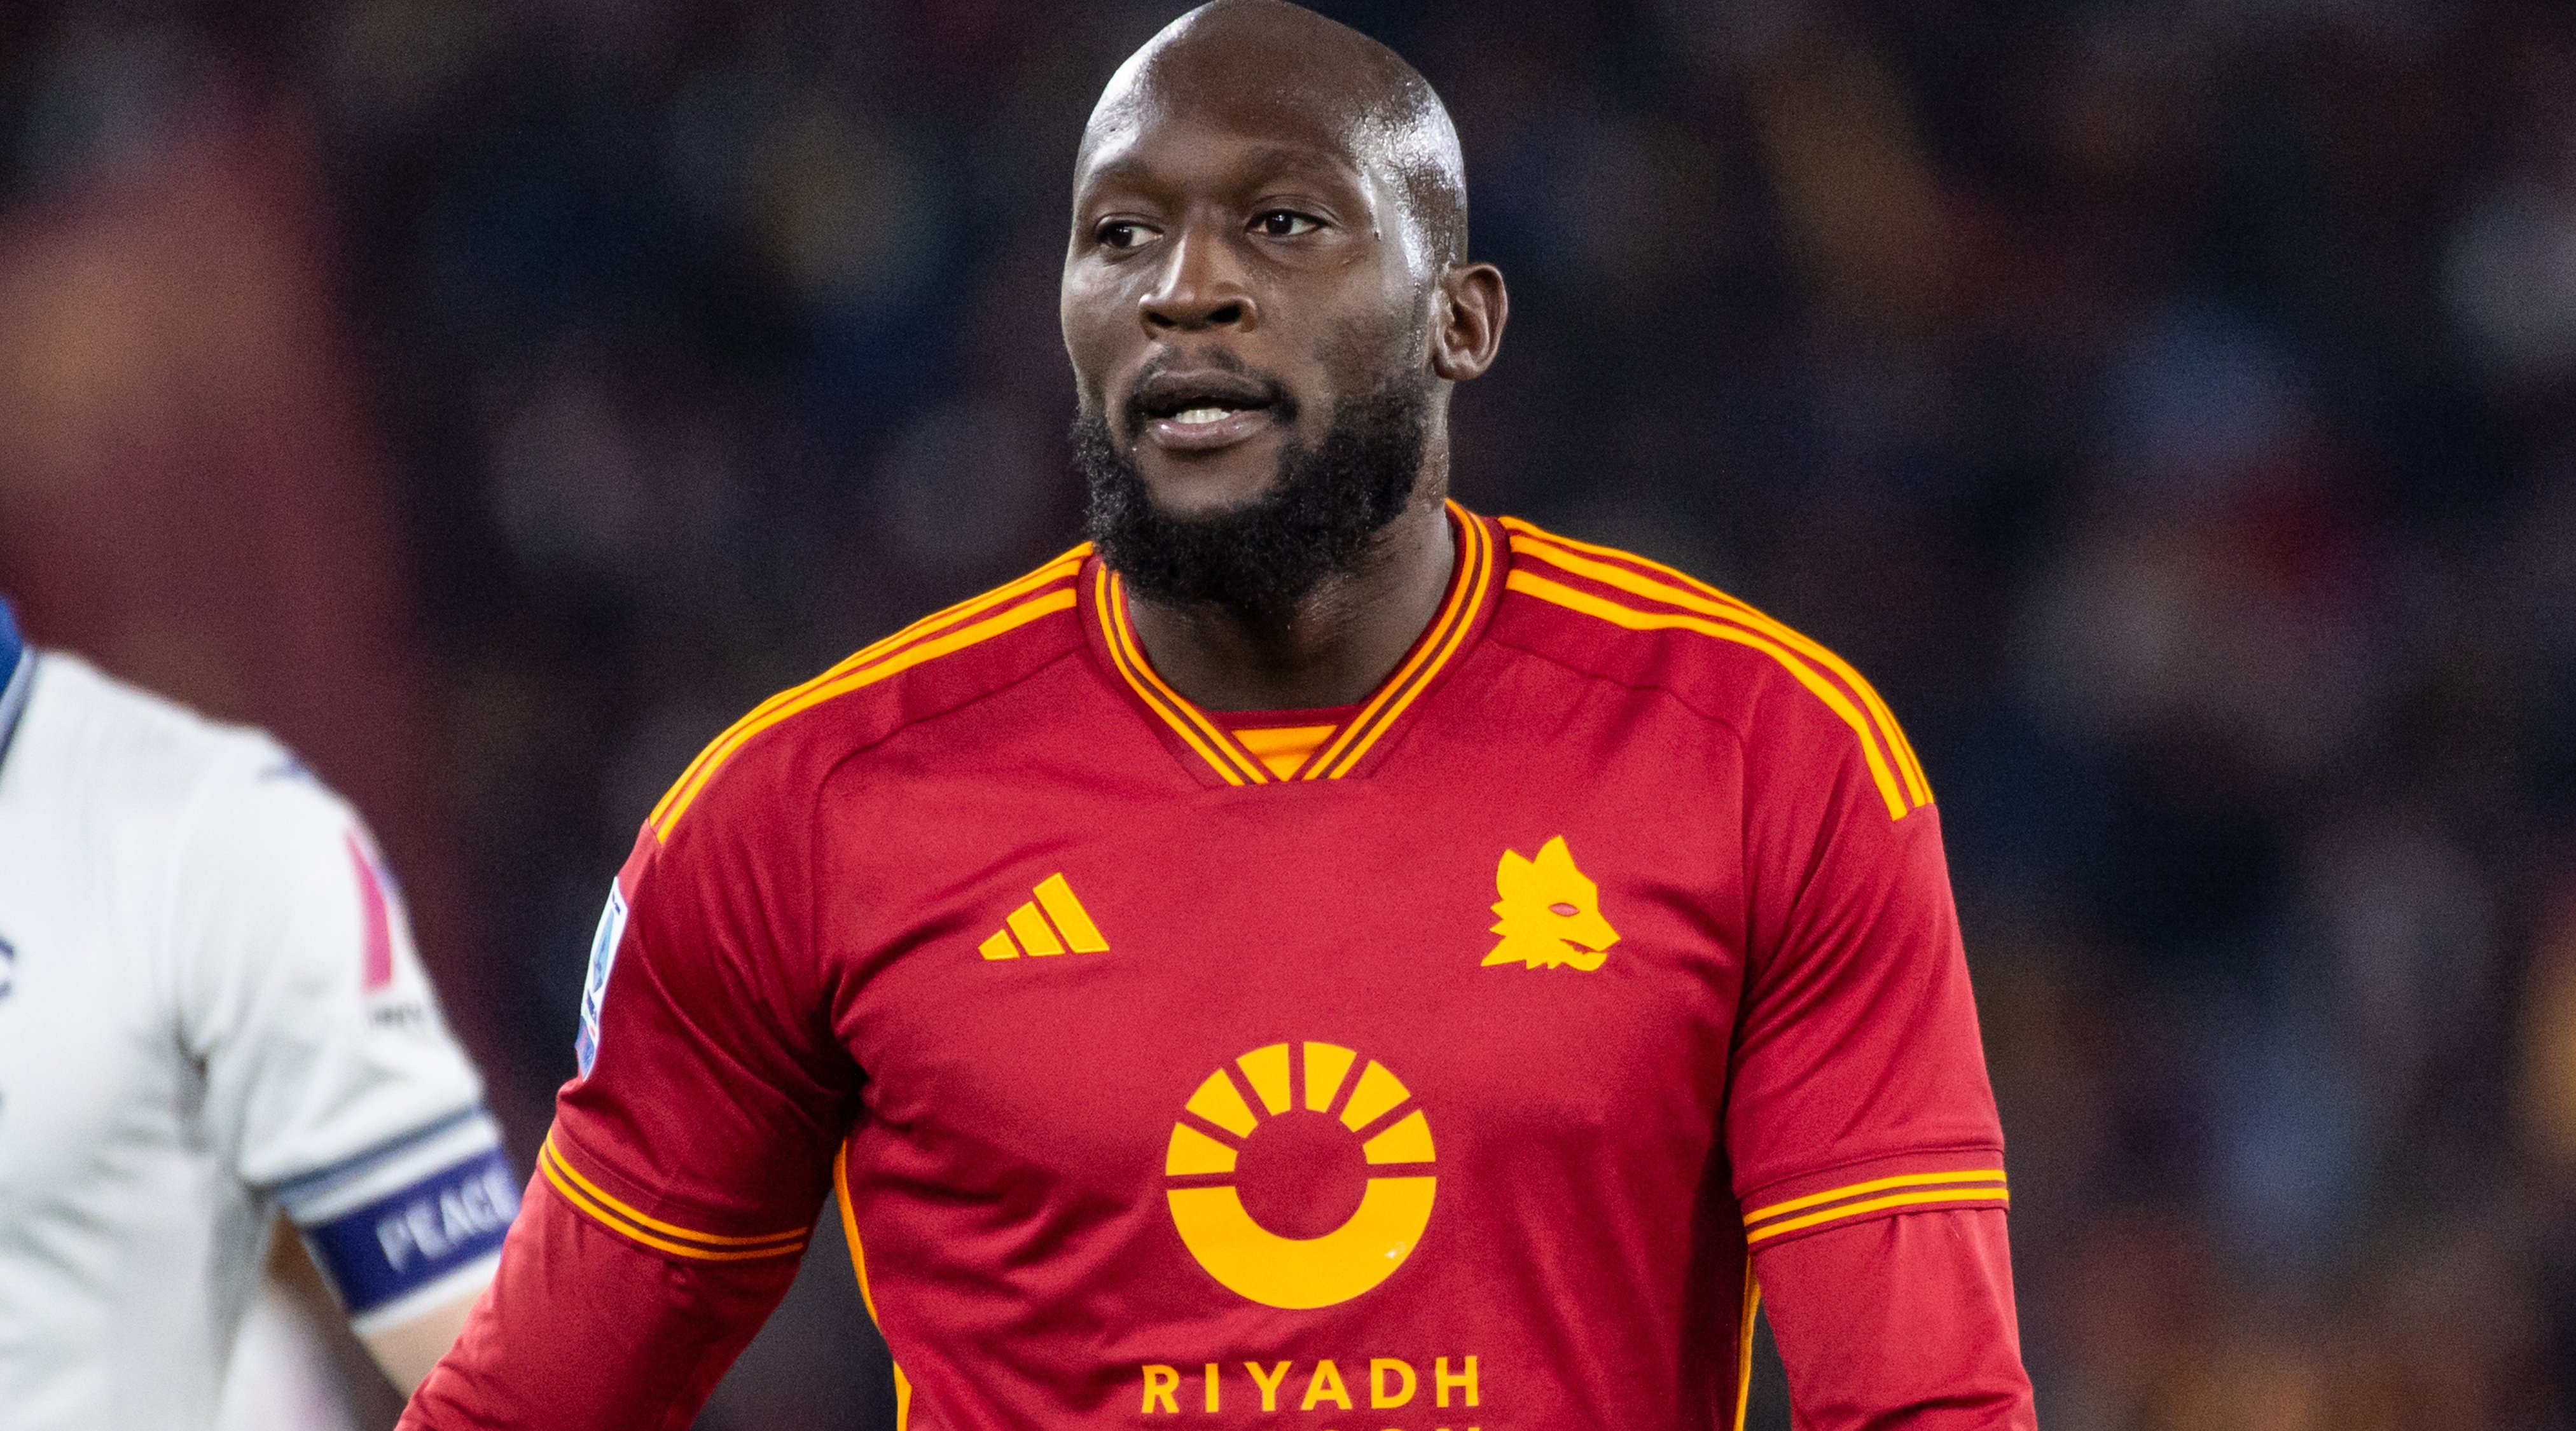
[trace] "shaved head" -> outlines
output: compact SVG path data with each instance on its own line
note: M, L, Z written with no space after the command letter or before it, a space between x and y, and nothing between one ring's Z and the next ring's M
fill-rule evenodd
M1451 554L1446 513L1448 390L1491 363L1507 306L1500 272L1466 259L1466 201L1459 141L1441 102L1414 67L1373 39L1280 0L1214 0L1169 25L1115 71L1090 118L1078 154L1059 313L1077 387L1076 456L1093 490L1089 524L1098 551L1135 595L1171 608L1224 612L1275 634L1295 626L1289 614L1398 570L1411 599L1434 599Z
M1355 30L1283 0L1212 0L1173 21L1124 62L1106 86L1086 126L1076 168L1159 119L1187 117L1255 134L1293 134L1327 142L1391 187L1411 228L1404 246L1418 272L1432 273L1466 258L1468 209L1462 150L1447 110L1426 79L1396 51Z

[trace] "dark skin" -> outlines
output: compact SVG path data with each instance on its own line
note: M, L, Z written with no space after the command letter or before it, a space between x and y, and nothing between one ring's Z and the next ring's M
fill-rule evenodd
M1190 700L1216 710L1304 709L1357 703L1383 681L1438 610L1455 555L1446 516L1449 388L1491 366L1508 312L1504 281L1493 265L1450 261L1407 197L1407 164L1420 166L1426 137L1387 106L1390 56L1356 33L1288 5L1249 0L1209 7L1152 43L1114 79L1086 133L1074 180L1074 218L1059 300L1063 332L1085 409L1112 415L1112 433L1161 510L1186 520L1254 502L1278 480L1283 449L1320 442L1338 407L1410 374L1433 383L1428 447L1408 505L1346 568L1331 573L1285 614L1130 600L1136 630L1159 673ZM1141 402L1142 424L1122 418Z

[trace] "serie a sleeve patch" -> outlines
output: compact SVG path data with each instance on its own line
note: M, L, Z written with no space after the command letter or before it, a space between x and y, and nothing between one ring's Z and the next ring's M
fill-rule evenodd
M577 1076L588 1078L596 1061L601 1037L601 1012L616 956L630 914L623 892L613 884L593 938L580 1005L575 1045Z

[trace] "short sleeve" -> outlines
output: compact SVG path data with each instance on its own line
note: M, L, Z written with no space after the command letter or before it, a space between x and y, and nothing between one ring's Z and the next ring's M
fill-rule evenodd
M769 798L755 790L761 772L732 772L667 830L647 825L604 901L575 1033L576 1077L564 1086L538 1170L572 1206L618 1235L667 1259L738 1263L800 1252L856 1107L856 1070L830 1033L810 932L813 896L804 800Z
M276 747L261 741L254 757L224 764L202 782L184 812L167 942L183 1046L204 1068L207 1124L219 1151L240 1181L274 1198L302 1231L363 1332L471 1291L489 1278L518 1198L474 1069L445 1027L392 875L355 813Z
M1893 815L1849 727L1792 691L1771 698L1748 751L1745 839L1748 951L1724 1133L1748 1240L1752 1247L1914 1209L2006 1206L2002 1148L1934 806L1927 802Z

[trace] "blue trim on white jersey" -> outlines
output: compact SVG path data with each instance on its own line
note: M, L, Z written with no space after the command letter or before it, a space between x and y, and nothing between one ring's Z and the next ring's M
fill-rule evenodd
M501 1149L492 1148L303 1231L316 1263L326 1272L353 1317L400 1299L498 1251L519 1206L518 1187Z
M5 683L25 646L15 623L13 610L5 599L0 599L0 683Z
M413 1148L470 1121L486 1116L484 1108L478 1103L429 1122L382 1143L268 1189L281 1202L290 1208L316 1200L337 1187L360 1177L372 1169Z
M11 609L5 600L0 600L0 762L5 760L30 693L36 661L34 653L27 648L15 624Z

